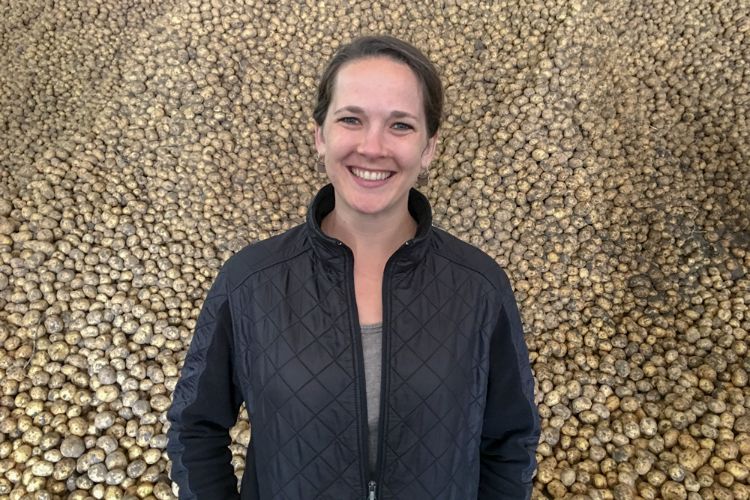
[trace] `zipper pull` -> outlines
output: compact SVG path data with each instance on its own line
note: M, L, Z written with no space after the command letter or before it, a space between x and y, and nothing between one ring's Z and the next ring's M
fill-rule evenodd
M376 482L374 481L369 481L368 486L368 500L376 500Z

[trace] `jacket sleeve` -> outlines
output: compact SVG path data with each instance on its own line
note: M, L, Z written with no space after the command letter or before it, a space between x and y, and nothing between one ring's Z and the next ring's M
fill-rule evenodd
M232 325L224 280L220 274L204 302L173 398L172 404L167 415L171 425L169 430L167 451L172 462L171 477L179 485L179 499L238 499L237 482L231 463L229 428L234 425L242 400L232 361Z
M517 305L510 285L503 273L502 307L490 344L490 362L487 395L480 451L480 481L478 499L483 500L514 499L529 499L531 494L533 476L536 466L535 454L540 432L538 412L534 402L534 385Z

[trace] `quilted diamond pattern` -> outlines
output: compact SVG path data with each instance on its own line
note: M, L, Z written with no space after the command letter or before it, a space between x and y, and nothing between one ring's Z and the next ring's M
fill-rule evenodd
M314 272L314 261L303 255L255 274L239 291L235 310L242 311L239 321L241 330L253 333L240 345L248 366L246 385L255 393L248 408L252 425L260 431L254 433L256 453L265 458L258 466L259 477L284 478L265 485L269 498L298 498L298 491L316 491L319 484L331 484L331 498L346 491L344 498L361 488L358 387L355 383L353 336L346 288L342 282L325 280L326 275ZM339 465L343 463L358 464L343 476Z
M443 498L450 490L461 491L466 475L476 464L478 457L462 457L457 460L452 450L465 448L467 442L478 444L481 433L481 413L470 410L482 404L484 393L472 381L486 376L481 367L486 365L479 358L483 341L487 342L491 333L491 321L481 319L477 324L477 311L487 310L487 300L495 295L489 286L482 287L475 271L454 265L447 259L436 257L425 262L426 272L395 274L392 280L391 333L388 355L394 360L389 382L390 412L386 420L385 467L389 478L384 493L390 498L428 497ZM465 392L466 387L477 388L474 392Z
M271 498L297 498L294 492L307 491L319 484L331 484L330 498L346 498L361 487L359 389L355 375L355 354L346 286L342 279L328 280L329 274L313 272L315 261L304 254L255 274L237 289L232 310L241 311L237 330L252 333L246 338L241 336L238 348L247 365L245 384L251 388L248 409L253 426L260 431L254 433L256 453L265 458L258 466L258 477L286 478L264 485ZM388 309L388 353L392 367L389 377L389 411L383 424L387 429L384 450L384 482L379 498L441 498L453 491L461 497L466 475L477 468L478 456L457 456L452 450L478 447L481 431L482 385L474 383L487 375L482 371L487 361L480 358L491 333L492 321L477 315L477 310L490 310L486 303L495 297L492 288L477 273L436 255L422 262L426 271L418 273L395 264L387 285L392 291ZM342 477L341 463L351 464Z

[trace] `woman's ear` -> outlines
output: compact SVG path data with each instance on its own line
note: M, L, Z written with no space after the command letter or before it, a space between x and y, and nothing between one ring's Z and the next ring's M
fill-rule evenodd
M432 160L435 154L437 141L438 141L438 133L436 132L433 136L429 138L426 146L422 153L421 158L421 166L423 169L428 167Z
M314 133L315 145L317 152L320 157L325 157L325 139L324 139L322 127L316 123L314 125Z

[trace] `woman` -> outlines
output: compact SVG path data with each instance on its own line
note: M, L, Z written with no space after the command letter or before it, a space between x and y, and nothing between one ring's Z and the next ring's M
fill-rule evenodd
M225 263L204 304L169 414L169 448L173 478L179 485L181 498L238 498L236 482L230 462L228 429L234 424L240 404L245 401L253 430L241 486L241 499L471 499L527 498L530 494L539 428L533 397L533 384L516 304L507 277L490 256L432 226L429 201L411 186L425 177L434 154L442 106L442 88L436 70L421 52L400 40L383 36L361 38L339 49L322 76L315 113L315 144L330 181L312 200L306 223L274 238L248 246Z

